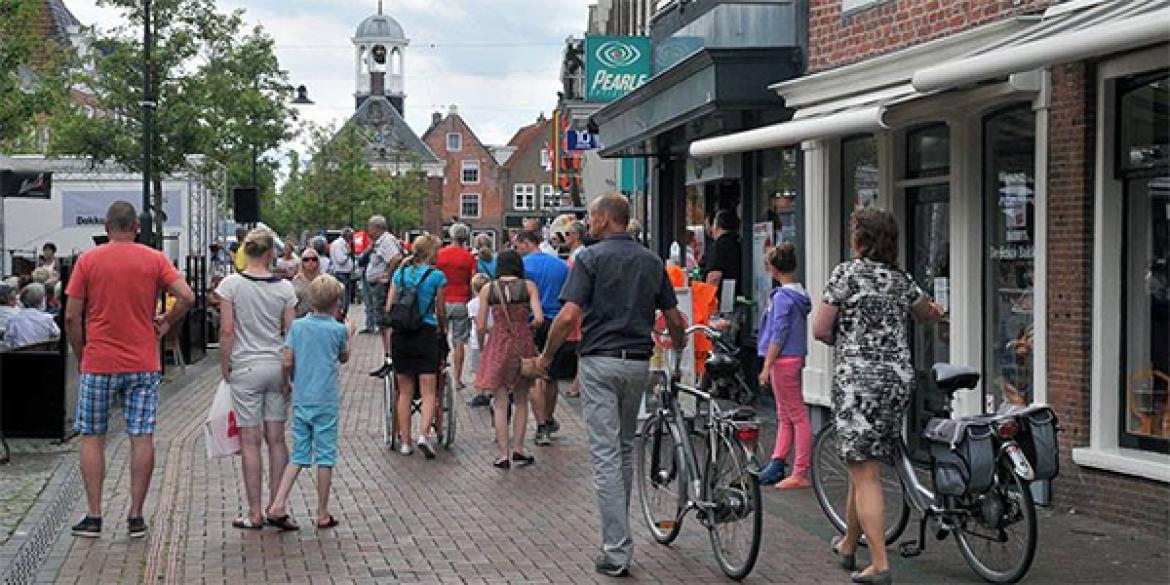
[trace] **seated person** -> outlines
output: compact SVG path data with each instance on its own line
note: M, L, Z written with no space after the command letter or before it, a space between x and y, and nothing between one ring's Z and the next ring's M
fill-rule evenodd
M8 321L20 311L17 305L18 289L6 283L0 285L0 338L2 338L6 329Z
M46 294L45 286L40 283L34 282L24 286L20 293L19 299L23 308L8 321L5 337L5 345L9 348L13 348L55 340L60 338L60 330L52 315L45 312Z

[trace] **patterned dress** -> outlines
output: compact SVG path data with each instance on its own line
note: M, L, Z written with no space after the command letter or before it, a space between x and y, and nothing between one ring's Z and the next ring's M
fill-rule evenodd
M502 281L497 279L491 286L488 298L488 307L493 323L493 327L487 339L475 381L475 387L483 390L510 389L531 383L531 381L521 376L521 360L537 355L529 323L529 309L530 301L527 290L527 280Z
M896 267L866 259L843 262L835 268L825 289L824 301L839 308L835 329L835 354L831 399L840 455L847 461L858 462L891 456L901 433L903 416L909 400L914 378L907 324L911 307L927 296L909 275Z

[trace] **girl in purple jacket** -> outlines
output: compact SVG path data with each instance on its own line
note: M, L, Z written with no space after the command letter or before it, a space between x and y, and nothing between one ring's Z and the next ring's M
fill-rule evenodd
M807 318L811 308L810 298L795 276L797 265L796 246L791 243L783 243L770 249L765 258L765 268L773 279L781 285L773 290L760 330L757 354L764 359L759 378L760 385L767 385L770 379L777 409L777 436L772 459L760 475L763 484L777 484L778 489L806 488L811 485L808 476L812 439L807 410L803 402L802 387L802 371L807 350ZM794 442L796 453L792 474L786 478L785 459Z

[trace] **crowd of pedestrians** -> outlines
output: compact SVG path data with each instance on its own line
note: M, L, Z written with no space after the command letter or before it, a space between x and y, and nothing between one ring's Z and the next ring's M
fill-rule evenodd
M556 414L560 383L581 399L603 531L596 571L613 577L628 575L634 548L629 522L636 416L648 381L655 320L661 314L675 348L688 346L671 272L702 264L695 286L718 289L726 281L742 282L742 249L736 215L726 209L711 216L707 250L699 260L690 237L668 265L639 242L626 197L609 194L593 201L586 221L560 218L548 235L530 221L497 253L490 238L474 238L464 223L449 227L449 242L428 233L400 243L383 216L368 220L368 241L359 246L348 227L331 242L315 236L300 250L263 227L240 233L234 273L218 280L212 295L219 319L220 370L229 390L241 440L240 455L245 511L230 523L241 530L301 528L288 512L288 497L301 468L317 467L316 526L324 530L340 523L329 509L330 484L338 460L339 364L347 362L358 324L346 316L360 286L367 319L363 331L380 334L384 356L371 376L396 376L399 453L436 457L426 430L411 438L412 399L419 399L421 421L433 420L438 408L438 381L445 363L471 407L491 407L498 452L491 465L500 470L533 465L537 457L524 445L531 410L537 446L549 446L560 427ZM810 296L796 279L798 251L791 243L771 247L761 267L774 281L757 337L760 386L772 390L777 411L777 441L760 480L786 490L809 487L811 436L801 385L811 315L813 338L835 346L832 403L839 452L851 471L846 534L830 543L846 569L856 569L859 538L881 539L883 506L876 462L893 450L913 378L906 339L907 315L938 321L944 314L897 265L897 225L889 212L871 209L854 212L850 227L854 258L834 269L814 316ZM105 221L110 242L80 256L67 287L66 336L82 367L75 428L82 436L81 463L88 513L73 529L74 535L96 537L102 530L103 443L111 403L120 399L131 440L131 502L127 526L132 538L147 532L142 509L153 468L153 439L159 384L158 344L140 341L164 336L184 315L195 296L164 254L134 243L139 221L130 203L112 204ZM45 285L34 282L19 290L0 284L0 316L9 336L22 338L44 320L25 311L47 314ZM871 549L871 565L853 574L854 583L890 582L889 564L883 548ZM164 291L175 300L159 313L155 302ZM291 456L284 436L290 415L293 444Z

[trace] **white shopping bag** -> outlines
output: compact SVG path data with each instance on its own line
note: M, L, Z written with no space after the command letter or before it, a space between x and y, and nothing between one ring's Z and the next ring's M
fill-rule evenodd
M205 440L209 458L223 457L239 454L241 448L236 416L232 408L232 402L230 386L226 381L221 381L218 387L205 423Z

